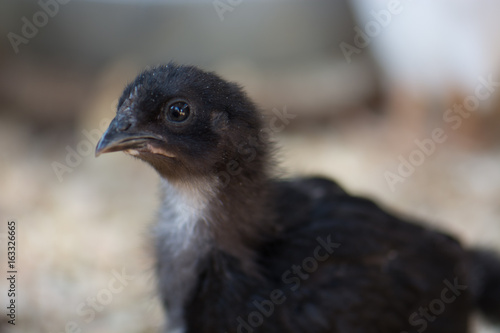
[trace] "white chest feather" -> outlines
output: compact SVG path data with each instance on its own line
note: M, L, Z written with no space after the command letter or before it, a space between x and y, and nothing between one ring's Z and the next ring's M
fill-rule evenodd
M209 222L205 215L207 206L215 194L211 187L206 184L180 184L173 185L162 179L162 189L164 197L160 211L158 224L154 230L157 243L158 276L162 299L166 301L168 319L167 332L181 333L185 331L184 314L184 306L197 282L199 273L199 262L205 258L210 249L210 239L207 226Z
M179 188L162 180L162 189L164 197L160 212L158 228L158 232L164 237L165 245L170 248L175 252L181 251L187 249L192 241L196 238L197 226L200 221L205 221L204 212L209 200L199 192L186 188Z

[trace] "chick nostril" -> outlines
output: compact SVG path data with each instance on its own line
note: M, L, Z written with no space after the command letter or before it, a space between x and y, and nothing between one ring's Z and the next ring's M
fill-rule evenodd
M131 123L129 122L123 122L118 125L118 130L120 131L124 131L128 130L131 126Z

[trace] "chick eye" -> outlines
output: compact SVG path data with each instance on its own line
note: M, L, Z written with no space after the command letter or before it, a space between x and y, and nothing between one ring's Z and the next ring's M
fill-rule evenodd
M175 102L167 106L166 113L166 117L169 121L174 122L181 122L186 121L190 114L190 108L188 104L184 102Z

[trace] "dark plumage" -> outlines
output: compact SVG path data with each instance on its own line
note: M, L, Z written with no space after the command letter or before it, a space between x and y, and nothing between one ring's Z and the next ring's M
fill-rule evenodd
M95 154L116 151L124 151L152 165L161 176L163 199L155 232L158 281L168 320L168 332L202 333L207 332L306 332L310 333L357 332L394 332L467 333L468 316L477 306L493 319L500 317L500 261L491 253L465 250L451 237L399 219L385 212L371 201L349 195L334 182L320 178L272 180L270 145L262 134L263 118L238 86L195 68L170 64L145 71L128 85L119 101L117 114L99 143Z

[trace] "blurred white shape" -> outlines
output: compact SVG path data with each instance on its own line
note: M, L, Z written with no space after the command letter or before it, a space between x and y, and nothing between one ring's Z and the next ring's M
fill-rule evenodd
M392 15L390 23L381 28L381 32L372 38L370 46L383 71L390 83L403 83L415 92L434 95L450 93L449 89L459 89L466 93L472 93L479 76L499 73L498 66L500 43L500 21L496 16L500 9L500 1L487 0L479 2L472 0L399 0L351 0L359 26L364 32L366 23L374 20L372 13L387 9L390 3L399 3L401 9L398 15Z

